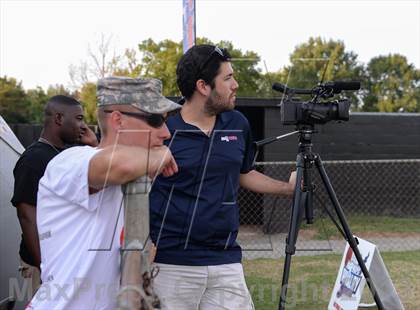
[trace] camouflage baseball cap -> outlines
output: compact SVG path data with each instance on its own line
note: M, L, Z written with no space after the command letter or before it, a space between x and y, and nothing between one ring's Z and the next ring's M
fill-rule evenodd
M181 108L180 105L166 98L161 94L162 88L162 84L159 79L149 78L110 77L107 77L99 80L97 84L97 92L98 106L115 105L131 105L145 112L159 114L169 112Z

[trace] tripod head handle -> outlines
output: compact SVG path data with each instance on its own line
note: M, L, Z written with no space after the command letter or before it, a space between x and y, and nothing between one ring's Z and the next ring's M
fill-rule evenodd
M296 134L300 132L298 129L297 131L291 132L278 136L274 137L270 137L259 141L255 141L254 144L258 149L260 146L264 146L271 143L279 140L286 137Z

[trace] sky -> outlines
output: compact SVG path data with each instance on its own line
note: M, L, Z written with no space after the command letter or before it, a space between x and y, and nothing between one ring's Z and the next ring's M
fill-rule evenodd
M353 51L361 62L366 63L373 57L393 53L399 53L407 57L409 62L420 68L420 0L395 1L391 0L353 1L336 0L312 1L296 0L292 1L278 0L196 0L196 32L198 37L206 37L213 41L228 40L243 51L250 50L257 52L265 62L268 71L276 71L289 64L289 56L297 45L308 41L310 36L320 36L325 39L341 40L345 43L346 51ZM95 46L102 35L111 36L116 54L122 53L125 48L136 48L141 41L151 38L155 41L170 39L178 42L182 40L182 0L131 0L123 1L101 0L81 1L47 0L43 1L33 0L0 0L0 76L15 77L27 89L57 84L70 85L69 67L87 59L89 45Z

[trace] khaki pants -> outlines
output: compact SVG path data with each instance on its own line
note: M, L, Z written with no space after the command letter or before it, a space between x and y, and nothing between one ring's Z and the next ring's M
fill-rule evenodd
M20 260L20 264L19 269L24 280L24 287L28 287L29 292L28 295L32 298L40 286L41 282L40 277L40 270L36 267L30 265L26 263L22 260Z
M223 309L238 310L254 310L254 306L245 282L242 265L240 263L211 266L186 266L162 264L156 263L159 268L159 272L154 281L154 288L161 302L161 310L219 310Z

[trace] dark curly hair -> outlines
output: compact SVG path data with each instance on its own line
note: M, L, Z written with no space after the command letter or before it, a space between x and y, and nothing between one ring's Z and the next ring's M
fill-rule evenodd
M182 96L186 99L190 99L196 88L196 81L202 79L214 89L214 80L218 73L222 62L230 61L231 56L226 49L221 49L213 45L196 45L191 48L182 56L177 65L176 73L177 77L177 84Z

